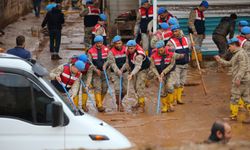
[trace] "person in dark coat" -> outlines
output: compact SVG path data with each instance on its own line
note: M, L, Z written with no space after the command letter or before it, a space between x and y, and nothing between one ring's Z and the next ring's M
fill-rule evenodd
M33 0L33 5L35 13L35 16L38 17L40 16L41 0Z
M61 34L62 26L64 23L64 15L61 10L61 7L58 3L57 6L52 9L52 10L47 13L42 23L42 27L44 28L47 24L48 27L50 39L50 45L51 59L54 60L63 59L58 55L59 51L61 42Z
M234 13L229 16L231 17L223 17L218 25L215 29L213 33L212 38L217 47L218 47L219 51L219 55L223 56L227 51L228 46L227 42L227 38L226 38L229 33L229 39L233 38L234 34L236 19L237 19L237 15Z

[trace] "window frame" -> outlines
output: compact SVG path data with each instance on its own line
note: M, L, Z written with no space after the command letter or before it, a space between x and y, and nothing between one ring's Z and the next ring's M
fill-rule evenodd
M0 115L0 118L8 118L15 119L28 123L35 125L44 126L52 126L52 122L50 123L38 123L36 117L35 99L34 98L34 84L47 96L54 100L51 102L55 101L54 98L53 94L39 81L38 77L26 71L19 69L10 68L0 67L0 72L8 73L13 74L20 75L27 79L28 80L30 84L31 96L32 96L31 103L33 122L25 119L13 116L10 116ZM64 123L65 127L69 122L69 119L65 113L66 112L62 112L64 113Z

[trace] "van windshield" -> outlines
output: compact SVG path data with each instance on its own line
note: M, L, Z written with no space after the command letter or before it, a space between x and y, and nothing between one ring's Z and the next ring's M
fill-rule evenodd
M46 83L51 87L53 88L53 89L57 94L63 101L72 112L74 115L83 115L83 111L82 113L75 105L74 107L73 100L71 103L70 101L66 94L60 92L51 84L49 80L43 78Z

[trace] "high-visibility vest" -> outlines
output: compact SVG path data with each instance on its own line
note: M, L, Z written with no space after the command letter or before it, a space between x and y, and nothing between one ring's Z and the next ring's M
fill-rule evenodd
M168 21L172 16L173 18L173 15L169 13L170 14L165 17L167 18L161 18L159 14L158 16L157 19L158 20L158 24L160 24L164 22L168 23Z
M92 61L93 63L97 68L98 69L102 71L103 71L103 66L107 59L108 54L109 50L106 46L103 45L101 49L97 49L95 44L89 51L88 53L89 53L92 58ZM97 57L100 56L102 57ZM101 55L98 55L99 54Z
M94 27L98 22L100 11L100 9L95 7L96 6L89 5L91 6L87 6L88 11L89 11L87 15L85 16L84 17L84 26L87 27Z
M194 9L196 17L195 18L194 25L196 30L198 34L205 34L205 19L204 12L199 10L200 9L196 8ZM191 29L189 27L189 32L192 33L193 33Z
M116 64L119 69L123 68L122 67L126 62L126 46L122 46L122 49L121 50L117 50L114 46L111 50L111 51L115 59Z
M105 27L99 24L96 24L92 30L92 34L97 35L106 36L106 31ZM100 35L100 33L101 33L101 34Z
M147 33L147 30L148 24L153 18L153 6L151 6L147 9L143 7L139 8L139 13L141 17L140 26L141 32L143 33Z
M166 57L164 59L164 63L161 62L163 58L163 56L159 54L158 49L156 49L156 51L152 54L151 58L152 58L154 62L154 66L155 65L157 70L159 74L161 74L163 70L169 66L171 62L171 59L173 55L173 53L170 53L168 49L169 48L165 48L165 55Z
M240 47L242 48L244 44L247 40L246 38L240 35L238 35L237 38L239 41Z
M136 47L136 49L134 53L133 54L129 54L129 52L127 52L128 59L130 68L132 69L130 70L133 70L135 66L136 57L139 55L142 55L144 58L142 65L140 70L148 69L150 65L150 62L143 49L137 44Z
M184 58L176 60L176 64L179 65L183 65L189 63L189 48L188 41L186 37L176 38L174 37L170 39L170 40L174 46L175 48L175 52L179 54L184 54Z
M80 77L81 73L81 72L76 73L78 74L72 75L70 68L70 66L71 65L67 64L62 67L64 67L63 71L60 76L62 83L65 87L70 88L79 77Z

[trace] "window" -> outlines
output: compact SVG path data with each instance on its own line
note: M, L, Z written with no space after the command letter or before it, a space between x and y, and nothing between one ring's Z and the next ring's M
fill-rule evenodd
M50 110L53 99L49 97L43 92L39 86L32 82L32 80L21 75L12 73L5 73L1 72L0 75L0 114L1 116L18 118L22 120L28 121L37 124L51 124L51 115L52 117Z

